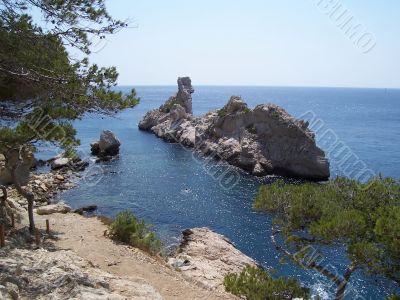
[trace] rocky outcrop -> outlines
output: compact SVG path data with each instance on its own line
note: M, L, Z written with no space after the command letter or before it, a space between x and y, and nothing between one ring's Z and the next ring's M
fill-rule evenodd
M193 89L188 78L178 78L179 91L177 95L171 98L163 105L158 108L147 113L139 124L140 129L152 132L167 141L180 143L185 146L192 147L204 154L223 160L252 174L258 176L270 175L272 174L319 181L326 180L330 177L329 164L324 152L317 147L314 134L308 127L308 122L294 118L283 109L273 104L264 104L256 106L253 110L248 107L241 97L233 96L223 108L209 113L201 117L194 117L191 110L192 102L191 94Z
M234 246L228 239L221 235L214 232L207 228L186 229L183 233L183 240L179 249L179 253L175 257L169 258L169 264L173 267L180 270L185 277L194 281L201 286L212 290L216 289L224 292L223 280L225 276L232 273L240 273L246 265L257 266L255 261L238 250Z
M167 102L163 105L162 105L160 109L164 112L169 112L172 107L176 104L182 107L187 114L191 114L193 113L192 108L192 99L191 95L194 91L194 90L191 84L191 79L188 77L180 77L182 78L178 78L178 91L176 95L169 98Z
M33 250L17 249L8 249L4 250L0 250L0 299L85 299L90 300L105 299L112 300L135 299L162 299L161 295L150 285L140 278L122 278L93 267L91 263L76 255L74 252L62 250L56 251L48 251L44 249Z
M194 91L194 90L191 84L191 79L187 77L182 78L178 78L178 93L174 96L170 97L166 102L157 109L148 112L143 119L139 124L139 128L143 130L150 130L154 127L160 124L169 120L177 121L189 118L192 114L192 99L191 95Z
M37 207L44 206L50 204L54 199L54 195L60 191L69 189L75 186L78 182L82 180L79 174L75 173L69 169L63 169L61 170L53 171L49 173L32 173L30 176L30 181L25 187L34 194L35 198L34 206ZM19 194L13 185L7 187L8 199L14 203L20 205L24 211L24 216L26 213L27 205L27 201L24 197Z
M100 140L96 142L91 144L91 150L92 154L101 157L114 156L118 154L121 143L114 133L109 130L105 130L101 133Z

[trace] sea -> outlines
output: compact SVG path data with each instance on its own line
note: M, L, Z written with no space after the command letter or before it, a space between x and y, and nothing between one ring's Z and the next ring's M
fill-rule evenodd
M239 249L265 267L274 276L288 276L297 278L304 285L311 288L313 295L318 295L323 299L331 299L334 292L334 285L314 271L305 270L284 259L271 243L271 227L273 216L252 210L252 202L261 184L268 184L272 178L256 178L224 163L208 159L178 144L167 143L152 134L138 130L138 124L146 112L159 106L176 92L177 86L119 86L119 90L127 92L134 87L141 100L139 105L121 112L114 116L87 115L74 123L81 143L79 150L81 156L93 162L83 175L76 188L61 193L58 197L75 207L94 204L98 206L98 213L112 217L122 210L131 210L137 216L152 224L167 248L171 249L180 243L182 229L197 227L208 227L230 239ZM328 88L224 86L194 86L193 109L195 115L201 115L224 106L232 95L241 96L252 109L258 104L273 103L282 107L293 116L308 120L316 135L317 143L327 154L330 160L331 177L344 176L364 181L376 176L389 176L400 179L400 90L390 89ZM393 282L358 270L353 274L346 299L381 299L399 289ZM98 139L103 129L112 130L122 142L119 159L96 165L90 154L90 143ZM331 270L342 274L348 262L342 244L323 248L327 256L322 263L331 266ZM42 145L38 154L45 158L56 154L54 148Z

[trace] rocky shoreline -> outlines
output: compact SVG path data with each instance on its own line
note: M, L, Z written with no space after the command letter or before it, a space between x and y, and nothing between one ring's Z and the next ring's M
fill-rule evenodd
M53 203L58 192L75 186L88 163L77 158L73 159L61 155L42 163L52 167L48 173L31 172L35 157L27 155L21 177L27 177L26 189L35 195L34 212L39 234L40 246L27 229L27 202L12 185L6 187L8 209L12 209L12 214L6 213L7 217L13 215L18 225L7 233L6 247L0 248L0 299L29 299L35 297L42 299L66 299L66 294L79 299L234 299L233 295L226 293L223 283L225 275L239 273L248 265L257 266L255 261L238 250L227 238L206 228L185 229L179 251L165 260L155 258L137 249L114 243L106 235L108 227L97 218L86 218L80 215L89 210L96 210L95 206L79 209L72 213L71 208L63 203ZM329 164L323 152L316 146L313 133L307 128L308 124L292 117L279 107L271 104L258 106L251 111L240 97L232 97L222 109L197 118L192 115L192 100L191 95L194 91L189 78L180 78L178 82L179 92L159 108L148 113L139 125L140 129L154 132L159 137L171 142L177 142L241 168L257 176L275 174L323 181L329 177ZM92 154L98 157L97 163L118 155L121 143L112 132L104 131L99 141L91 145ZM3 170L2 182L10 181L3 165ZM50 224L51 234L45 231L44 224Z
M89 160L83 160L76 155L67 156L65 152L47 160L37 160L31 151L26 151L22 153L22 162L16 171L21 184L25 190L33 194L34 198L33 206L36 212L40 214L47 214L57 212L70 212L72 209L61 201L56 201L56 196L59 192L73 188L83 179L88 180L89 177L94 175L89 172L83 173L90 165ZM7 161L4 155L0 153L0 185L6 194L6 200L4 208L12 213L17 222L26 218L26 211L28 208L27 200L18 192L14 184L9 170L6 165ZM108 156L98 156L96 163L106 160L111 160L107 157L113 157L118 154L120 143L113 133L109 131L104 131L101 136L100 141L101 145L106 148ZM94 205L77 209L75 212L81 214L93 212L98 208ZM4 213L0 213L0 222L3 217L7 218L4 223L10 225L10 214ZM109 139L103 140L104 133ZM108 150L112 148L113 154ZM113 138L110 143L110 136ZM5 196L0 195L0 199ZM114 141L118 142L117 146Z
M6 237L6 247L0 249L0 299L7 299L67 299L109 299L113 300L132 299L236 299L236 297L225 292L223 285L224 276L230 273L239 273L246 264L257 265L254 261L235 248L231 242L224 237L206 228L197 228L184 231L183 238L179 253L168 259L168 263L163 259L150 256L141 250L115 243L106 236L107 226L95 217L84 217L74 212L64 204L50 204L58 191L73 187L75 179L79 179L79 173L66 168L39 174L31 174L28 188L36 193L35 220L40 233L40 245L36 246L35 239L29 234L25 200L16 191L13 186L7 186L8 202L12 207L17 223L16 228L10 229ZM49 221L51 233L46 234L45 225Z
M139 124L139 129L152 132L157 136L169 142L179 143L186 147L190 147L204 154L238 167L256 176L277 175L319 181L327 180L330 176L329 163L323 150L317 147L314 134L308 127L308 123L290 116L285 110L274 104L265 104L256 106L252 111L240 97L234 95L225 106L217 111L213 111L201 117L193 116L191 95L194 91L189 77L178 78L178 92L157 109L148 112Z
M40 246L36 246L26 227L17 228L8 236L6 248L0 248L0 298L13 300L18 299L108 299L112 300L129 299L237 299L225 291L223 285L224 276L230 273L240 272L245 265L257 265L253 260L240 252L224 237L206 228L197 228L184 231L180 251L176 256L168 258L168 263L162 258L152 256L136 248L116 243L106 237L107 226L102 223L99 218L93 217L88 218L74 213L55 213L47 216L34 215L41 233ZM51 234L46 234L44 226L46 220L50 221Z
M46 173L30 172L29 179L25 187L28 190L34 194L34 208L36 212L46 207L50 207L55 206L59 207L58 211L64 210L69 207L62 203L55 203L55 197L60 192L75 187L80 178L80 172L68 167L52 170ZM7 196L6 205L1 209L6 209L8 213L2 212L0 216L0 221L10 225L11 214L15 218L15 222L20 223L27 222L28 214L27 215L28 206L28 202L23 196L19 194L14 185L4 186ZM7 220L3 220L2 218L7 218Z

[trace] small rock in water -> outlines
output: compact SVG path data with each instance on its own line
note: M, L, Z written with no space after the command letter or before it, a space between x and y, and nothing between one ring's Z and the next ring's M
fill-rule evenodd
M186 188L182 190L181 189L181 193L182 193L186 194L191 192L191 190L187 188Z
M75 210L74 213L76 213L82 215L83 215L84 212L93 212L97 210L97 206L95 205L88 205L90 206L85 206L81 208Z
M65 167L70 163L70 159L68 158L62 157L64 158L58 158L54 160L51 164L52 171L53 170L57 170Z
M96 142L91 144L91 150L92 154L97 156L101 158L103 158L111 156L116 156L119 152L119 150L121 143L114 133L109 130L105 130L101 133L100 140Z

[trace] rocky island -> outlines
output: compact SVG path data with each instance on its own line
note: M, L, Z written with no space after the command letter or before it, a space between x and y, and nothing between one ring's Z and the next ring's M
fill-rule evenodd
M139 129L152 132L157 136L169 142L176 142L199 151L204 154L229 163L257 176L276 175L319 181L327 180L330 176L329 163L324 152L316 144L314 133L308 127L308 122L294 118L279 106L272 104L262 104L250 109L240 96L232 96L226 105L220 110L212 111L201 117L193 116L191 95L194 91L189 77L178 78L178 92L157 109L148 112L139 124Z

